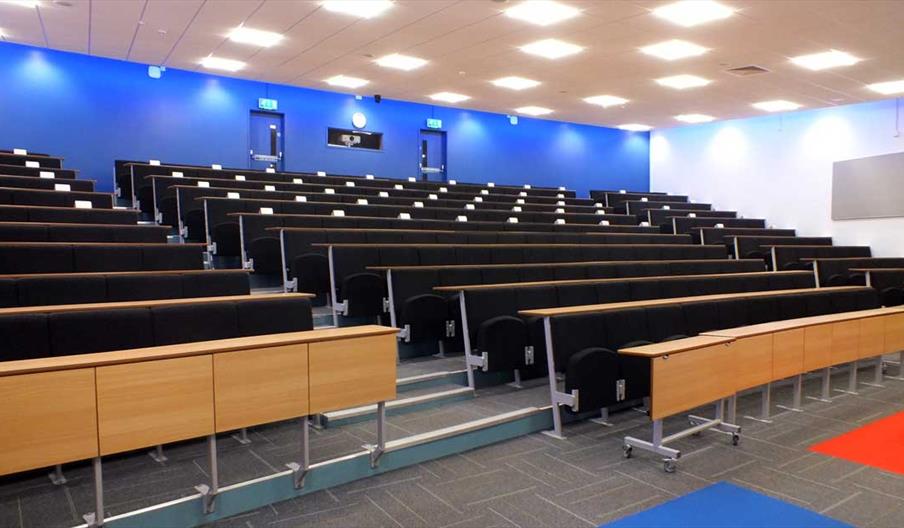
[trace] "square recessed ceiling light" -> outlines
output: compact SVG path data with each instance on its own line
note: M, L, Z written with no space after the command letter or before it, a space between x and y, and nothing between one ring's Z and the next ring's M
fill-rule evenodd
M580 11L575 8L555 1L547 0L528 0L522 2L515 6L505 10L505 14L510 17L522 20L536 25L545 26L551 25L574 17L578 15Z
M657 79L656 82L660 85L680 90L697 87L706 86L712 82L710 80L700 77L692 75L683 74L664 78Z
M648 46L639 49L642 53L670 61L690 57L702 55L708 51L708 48L703 47L693 43L681 40L675 39Z
M0 0L0 4L1 3L16 5L27 8L35 8L40 6L40 3L36 0Z
M342 75L337 75L323 81L330 85L354 89L361 87L369 83L369 81L364 79Z
M654 9L653 15L678 25L690 27L716 20L727 18L734 13L734 9L711 0L683 0Z
M802 107L802 105L786 100L769 100L771 101L766 101L755 103L752 106L757 109L769 112L792 111Z
M531 54L540 56L549 59L557 59L578 53L582 51L583 47L556 39L544 39L520 47L521 51Z
M436 101L451 103L457 103L465 101L470 99L470 96L465 95L452 92L440 92L432 94L429 98Z
M693 124L698 123L704 123L714 121L715 117L703 114L682 114L675 116L676 120L684 122Z
M641 124L631 123L633 124L623 124L618 126L619 129L627 131L640 132L650 131L653 127L647 125Z
M514 109L518 113L533 116L538 116L550 114L554 111L545 107L533 106L525 106Z
M885 95L904 93L904 79L900 80L877 83L867 85L867 88L875 92Z
M837 67L852 65L858 63L861 59L850 54L842 51L832 49L828 51L795 57L790 59L791 62L799 66L816 71Z
M515 90L521 90L531 88L538 86L541 82L516 76L508 76L510 77L505 77L491 81L495 86L507 88Z
M584 98L584 101L588 103L600 106L605 108L622 105L628 103L628 100L620 97L609 95L601 95Z
M393 2L389 0L327 0L321 5L328 11L351 15L367 19L378 16L393 6Z
M223 70L233 72L239 71L245 67L245 63L241 61L211 56L209 56L201 60L201 65L205 68Z
M254 45L262 47L271 47L283 40L284 36L278 33L240 26L234 29L229 33L228 38L234 42Z
M424 66L428 61L420 58L399 54L392 54L381 57L375 61L379 66L397 69L405 71L410 71Z

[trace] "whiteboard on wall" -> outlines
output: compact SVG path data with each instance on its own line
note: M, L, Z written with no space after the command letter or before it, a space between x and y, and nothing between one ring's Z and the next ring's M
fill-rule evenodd
M832 191L832 220L842 220L897 217L904 217L904 152L835 162L833 166Z

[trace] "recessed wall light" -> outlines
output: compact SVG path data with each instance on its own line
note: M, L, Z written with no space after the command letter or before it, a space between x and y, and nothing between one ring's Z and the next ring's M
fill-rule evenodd
M535 106L525 106L514 109L518 113L533 116L538 116L550 114L554 111L545 107Z
M660 85L680 90L708 85L712 81L701 77L685 74L657 79L656 82Z
M605 108L622 105L628 103L628 100L620 97L609 95L601 95L584 98L584 101L588 103L600 106Z
M0 0L0 4L1 3L16 5L21 7L30 8L35 8L40 6L40 2L36 0Z
M640 132L650 131L654 127L642 124L630 123L632 124L623 124L618 126L617 128L627 131Z
M716 119L712 116L702 114L683 114L675 116L676 120L691 124L700 123L710 122Z
M709 51L708 49L693 43L677 39L673 39L644 47L639 49L642 53L670 61L701 55Z
M204 68L222 70L233 72L239 71L244 68L246 64L244 62L236 60L212 56L208 56L201 60L201 64Z
M364 79L342 75L337 75L323 81L330 85L348 88L358 88L368 84L370 82Z
M557 59L578 53L582 51L583 47L556 39L544 39L520 47L521 51L531 54L540 56L549 59Z
M241 26L234 29L229 33L228 38L234 42L254 45L262 47L271 47L283 40L284 36L278 33L269 31L261 30Z
M764 101L752 104L752 106L757 109L769 112L791 111L802 107L802 105L786 100L772 100L768 101Z
M516 76L508 76L491 81L495 86L507 88L515 90L522 90L538 86L541 82Z
M378 16L393 6L393 2L389 0L327 0L321 4L328 11L351 15L367 19Z
M653 15L678 25L686 27L690 27L729 17L734 13L734 9L714 1L708 0L681 0L652 10Z
M580 12L578 9L552 0L528 0L522 2L515 6L505 10L505 14L510 17L522 20L536 25L545 26L551 25L577 16Z
M867 85L867 88L875 92L885 95L889 95L901 93L904 93L904 79L899 80L877 83Z
M429 96L430 99L449 103L457 103L465 101L470 99L470 96L465 95L452 92L439 92L433 94Z
M832 49L828 51L795 57L790 59L791 62L799 66L816 71L837 67L853 65L862 60L846 52Z
M427 60L416 57L399 54L391 54L381 57L375 61L379 66L397 69L405 71L410 71L421 67L427 64Z

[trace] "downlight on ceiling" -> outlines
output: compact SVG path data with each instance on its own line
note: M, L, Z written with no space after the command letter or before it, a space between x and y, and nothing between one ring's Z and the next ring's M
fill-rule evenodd
M366 85L370 82L364 79L342 75L337 75L323 81L330 85L347 88L358 88Z
M509 76L490 81L496 86L516 90L522 90L538 86L541 82L516 76Z
M246 65L244 62L236 60L212 56L208 56L201 60L201 64L204 68L222 70L231 72L235 72L243 69Z
M643 132L652 130L652 126L641 124L632 123L630 124L623 124L616 127L622 130L636 132Z
M427 64L427 60L416 57L399 54L396 53L384 56L375 61L379 66L406 71L410 71L421 67Z
M248 44L263 47L271 47L277 44L283 40L284 36L278 33L269 31L261 30L240 26L232 30L228 36L231 41L244 44Z
M639 49L642 53L668 61L672 61L689 57L699 56L710 50L709 49L687 41L674 39L643 47Z
M692 88L705 86L711 83L711 81L707 79L693 75L683 74L679 75L657 79L656 82L662 86L670 87L671 88L681 90Z
M629 102L629 100L620 97L609 95L600 95L584 98L584 101L590 104L597 105L605 108L623 105Z
M389 0L328 0L322 3L323 8L329 11L339 13L355 16L367 19L373 18L378 16L393 6L393 2Z
M814 71L818 71L837 67L848 66L858 63L862 60L846 52L833 49L829 51L799 56L789 59L794 64Z
M577 16L581 12L575 8L562 3L550 0L528 0L519 3L515 6L505 10L505 14L509 17L522 20L540 26L549 26Z
M734 9L714 1L708 0L683 0L656 8L652 12L654 16L684 27L691 27L717 20L728 18L734 13Z
M792 111L803 107L800 104L785 100L772 100L768 101L764 101L752 104L753 107L763 111L770 112Z
M899 80L877 83L867 85L867 88L877 93L885 95L890 95L904 93L904 79Z
M438 101L449 103L459 103L470 99L470 96L465 95L452 92L440 92L432 94L428 97L433 100Z
M675 116L675 119L679 121L691 124L704 123L714 121L715 117L703 114L682 114Z
M570 43L556 39L544 39L520 47L521 51L526 53L543 57L549 59L557 59L576 54L582 51L583 47Z
M544 107L536 106L525 106L514 109L515 111L521 114L533 116L538 116L547 115L553 112L553 110Z

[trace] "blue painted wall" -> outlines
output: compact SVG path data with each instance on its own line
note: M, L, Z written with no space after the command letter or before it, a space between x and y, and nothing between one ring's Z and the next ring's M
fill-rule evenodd
M255 108L259 97L276 98L285 117L285 169L291 170L406 177L417 175L418 135L428 116L441 119L448 136L447 157L449 178L461 181L492 181L502 184L564 185L584 195L589 188L649 189L649 134L521 117L518 126L511 126L504 115L388 100L377 105L370 97L358 101L351 95L243 80L170 69L158 81L147 77L145 65L5 43L0 44L0 64L4 65L0 87L0 148L25 148L64 156L66 166L81 169L84 177L98 180L100 189L111 190L113 159L157 159L194 164L218 163L228 167L247 167L249 111ZM350 127L351 114L359 110L368 116L367 130L384 132L383 152L358 152L326 147L327 126Z

